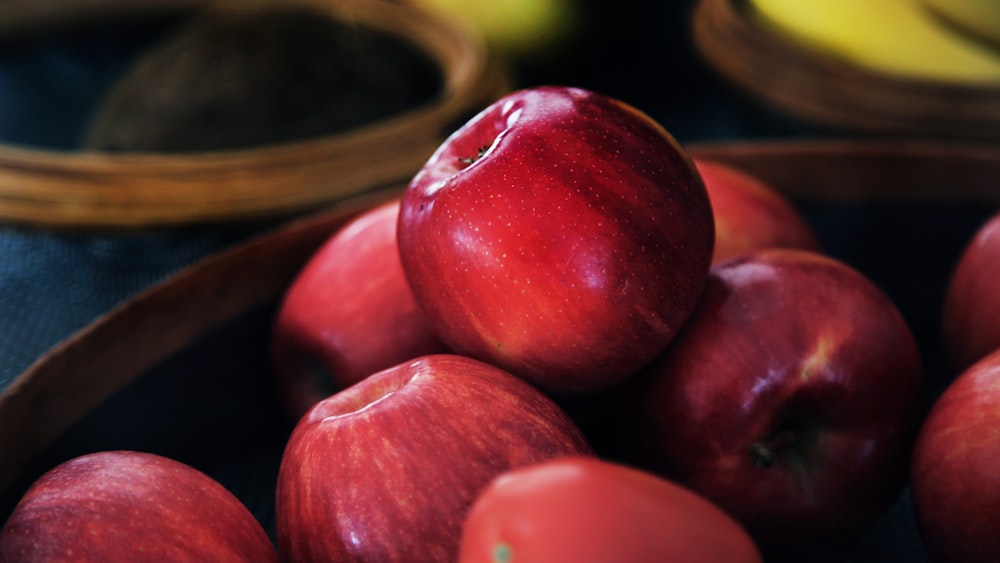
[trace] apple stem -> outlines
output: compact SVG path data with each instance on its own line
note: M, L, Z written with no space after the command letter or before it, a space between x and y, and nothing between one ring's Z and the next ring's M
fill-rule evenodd
M472 157L462 157L458 158L458 162L465 164L471 164L475 162L481 158L486 153L490 146L486 145L478 148L476 156Z
M798 440L795 432L785 428L774 434L770 439L752 444L749 448L749 454L755 466L761 469L765 469L771 466L776 460L779 452L784 449L797 443Z
M761 469L766 469L772 465L776 457L774 452L765 444L759 442L751 445L749 449L749 454L755 466Z

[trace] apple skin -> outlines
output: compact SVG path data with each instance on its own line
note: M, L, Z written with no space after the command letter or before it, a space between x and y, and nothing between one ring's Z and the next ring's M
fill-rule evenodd
M710 265L714 238L712 211L704 186L688 155L658 123L623 102L581 89L552 86L516 91L496 101L450 135L411 181L402 198L398 235L403 270L434 331L453 351L495 364L555 395L587 394L604 389L633 375L667 346L695 307Z
M131 451L103 451L77 457L60 464L39 478L24 495L0 532L0 561L87 561L171 562L197 561L278 562L278 552L261 525L243 504L217 481L188 465L154 454Z
M280 465L276 496L276 522L280 553L294 561L368 561L386 563L397 561L455 561L465 510L494 476L513 468L566 455L592 455L592 449L570 418L546 395L518 378L491 365L463 356L444 354L421 357L377 373L315 405L295 427Z
M1000 561L1000 536L996 532L996 524L1000 517L1000 441L997 434L1000 423L1000 351L995 351L969 367L954 380L936 400L922 426L914 448L910 479L914 513L923 543L933 562L961 561L967 563Z
M464 523L458 563L495 563L499 561L526 563L626 561L630 563L661 563L665 561L681 561L689 563L761 563L761 555L746 531L730 516L706 499L676 484L644 471L592 457L565 457L509 471L494 479L473 504Z
M723 163L694 157L694 162L706 187L713 210L716 237L713 260L715 264L746 252L768 247L795 248L813 251L821 251L819 242L811 226L787 198L757 178L735 167Z
M345 388L378 371L419 356L447 351L445 346L430 329L424 314L416 302L403 273L396 241L399 202L397 198L362 213L336 232L309 260L286 291L273 325L271 343L272 367L285 408L294 421L299 419L309 408L335 391Z
M815 542L832 543L868 524L898 498L905 480L912 443L926 407L922 360L909 326L887 295L862 274L843 263L817 253L792 249L765 249L745 254L714 267L698 310L666 352L626 386L618 401L623 423L613 434L624 443L618 455L708 497L744 524L767 555L784 551L792 552Z
M942 330L946 350L956 375L1000 346L1000 286L997 282L1000 277L1000 214L996 214L979 227L966 247L962 252L951 274L946 287L942 313Z

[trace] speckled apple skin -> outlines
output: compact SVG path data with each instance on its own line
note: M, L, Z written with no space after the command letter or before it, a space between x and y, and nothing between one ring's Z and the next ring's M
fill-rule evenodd
M660 125L636 109L614 99L576 88L540 87L515 92L497 101L452 134L416 175L403 195L398 232L401 260L416 297L436 331L452 350L496 364L548 391L561 394L589 393L610 387L638 371L670 342L696 305L711 261L714 238L712 212L706 191L687 153Z

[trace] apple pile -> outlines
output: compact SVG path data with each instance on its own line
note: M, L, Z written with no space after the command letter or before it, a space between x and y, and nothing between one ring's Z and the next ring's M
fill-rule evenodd
M368 279L394 278L393 285L359 284L361 289L327 294L316 281L292 284L275 333L277 373L291 363L321 366L338 386L338 362L326 359L388 346L380 352L387 370L432 335L447 353L416 358L466 358L504 371L564 408L602 461L638 471L686 491L717 508L763 547L837 539L871 522L897 498L906 480L907 462L924 407L922 361L908 326L889 298L860 273L821 253L817 238L789 201L756 179L720 162L694 161L658 123L625 103L580 89L547 87L518 91L495 102L453 133L415 176L400 199L381 208L397 208L396 249L384 249L387 264L365 271ZM379 437L409 434L387 413L372 437L329 440L322 468L337 489L317 501L323 482L298 472L315 471L297 435L320 416L313 411L302 420L285 455L294 460L279 485L279 514L291 514L279 535L301 533L299 546L282 545L285 553L319 549L342 557L356 547L344 535L364 539L358 528L379 537L384 561L407 552L405 537L391 541L382 527L391 522L398 537L409 535L401 523L428 491L438 496L443 487L424 482L431 466L391 468L370 461L371 471L406 491L408 510L373 490L373 478L352 479L361 462L344 452L366 442L365 457L392 458L399 446L384 454ZM443 453L461 440L449 437L476 406L449 401L438 409L455 422L440 430L429 424L406 442L424 445L429 432ZM374 260L362 257L376 242L355 242L338 250L340 265L321 252L314 258L332 269ZM353 294L354 320L333 326L313 321L338 304L331 296ZM442 546L442 560L457 540L461 519L436 515L438 521L452 521L450 537L422 530L426 546ZM498 435L490 441L501 454L510 448L499 428L521 428L524 417L501 416L502 420L477 423ZM534 463L510 463L471 487L448 480L470 504L489 479ZM420 325L407 337L386 338L392 326ZM385 377L383 371L342 392L354 394ZM334 547L314 545L320 518ZM420 453L409 447L399 463L423 464ZM281 501L282 488L314 502ZM579 540L578 549L608 549L594 540ZM394 319L380 305L405 302ZM389 408L372 399L368 417ZM344 351L335 341L369 341ZM358 504L375 523L359 524ZM606 524L614 501L605 491ZM340 278L327 273L332 288L344 287ZM492 549L515 549L495 537ZM350 424L323 414L328 426ZM518 556L534 548L519 539ZM473 458L480 446L459 445ZM323 266L308 264L303 277ZM470 427L457 435L479 435ZM299 405L309 395L297 391Z
M932 463L948 440L922 446L929 467L909 474L917 436L948 434L923 426L926 402L921 354L905 320L889 297L859 271L822 253L817 237L789 201L764 183L722 162L696 161L653 119L621 101L578 88L540 87L513 92L485 108L446 139L398 198L356 216L320 248L289 287L275 316L270 350L278 395L294 424L282 460L276 488L276 552L289 561L459 561L463 563L604 560L762 561L764 556L800 553L816 542L835 543L869 524L897 500L909 478L939 482ZM935 508L940 501L920 499L916 506ZM958 416L943 413L938 430Z

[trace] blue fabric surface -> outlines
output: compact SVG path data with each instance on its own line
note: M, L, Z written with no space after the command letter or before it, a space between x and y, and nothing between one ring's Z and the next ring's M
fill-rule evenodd
M208 228L122 234L67 232L0 226L0 390L53 346L122 301L200 257L234 243L246 235L249 229ZM153 39L169 21L162 19L112 33L98 26L63 35L0 41L0 144L66 150L75 148L88 121L89 111L116 77L125 69L136 51Z
M223 228L129 234L91 234L52 232L0 227L0 390L37 358L54 345L122 301L201 257L235 243L252 231L248 229Z

